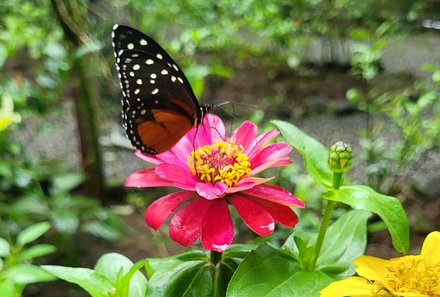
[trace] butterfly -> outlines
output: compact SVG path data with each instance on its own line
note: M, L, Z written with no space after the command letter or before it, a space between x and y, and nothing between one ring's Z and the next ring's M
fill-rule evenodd
M120 85L123 94L122 103L122 111L123 125L126 131L127 135L133 146L144 153L154 155L169 150L193 127L197 127L201 124L206 113L211 112L215 107L210 104L199 104L190 84L180 67L160 45L147 35L133 28L122 25L114 25L112 35L114 52Z

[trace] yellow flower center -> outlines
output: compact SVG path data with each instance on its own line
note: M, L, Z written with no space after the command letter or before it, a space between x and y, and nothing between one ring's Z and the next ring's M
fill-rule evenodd
M230 142L222 141L216 141L215 144L203 146L192 152L192 153L188 158L187 163L192 173L202 181L207 183L210 182L214 184L215 182L220 181L224 183L229 187L235 186L242 177L250 173L250 164L247 156L243 152L244 149L242 145L239 146L235 145L234 141Z
M425 296L440 297L440 263L429 262L418 256L406 256L391 261L391 264L387 268L388 272L385 276L387 283L392 289L397 296L406 296L401 293L417 293L422 294Z

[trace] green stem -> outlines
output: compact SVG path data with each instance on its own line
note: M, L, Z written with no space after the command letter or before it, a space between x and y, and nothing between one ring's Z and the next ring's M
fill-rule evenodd
M220 275L219 274L220 270L220 266L219 264L222 259L222 252L211 251L210 256L210 261L213 266L213 287L214 297L220 297L221 295L221 291L219 287L219 279Z
M319 230L317 241L315 245L315 252L310 266L314 271L316 264L317 260L321 250L323 241L327 230L333 209L336 201L331 201L329 200L325 208L321 224ZM332 186L334 190L339 189L342 181L343 173L333 173L333 177Z
M211 251L210 256L210 262L214 265L216 265L221 261L222 257L222 252Z

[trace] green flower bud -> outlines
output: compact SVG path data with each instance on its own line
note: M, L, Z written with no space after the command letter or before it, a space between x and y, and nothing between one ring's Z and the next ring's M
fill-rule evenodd
M341 141L338 141L330 148L328 160L328 164L332 172L337 173L343 173L347 172L350 168L352 163L352 151L351 146Z

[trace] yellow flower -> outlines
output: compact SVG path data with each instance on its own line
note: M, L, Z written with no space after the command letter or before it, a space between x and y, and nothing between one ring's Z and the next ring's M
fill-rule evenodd
M367 256L361 256L352 262L357 266L356 271L359 276L350 277L346 279L332 283L320 292L320 297L426 297L440 297L440 232L436 231L429 234L424 241L420 255L411 255L387 260L375 257Z

